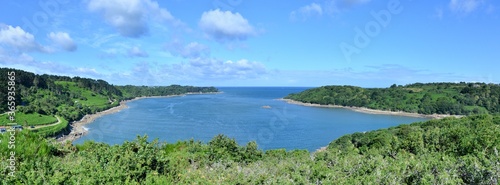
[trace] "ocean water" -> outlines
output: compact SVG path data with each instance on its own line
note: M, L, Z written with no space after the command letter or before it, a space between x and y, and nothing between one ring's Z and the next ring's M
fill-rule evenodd
M425 118L367 114L340 108L327 108L311 107L289 104L283 101L277 100L291 93L300 92L308 88L296 87L223 87L219 90L225 92L220 94L213 94L191 95L167 98L147 98L128 103L129 108L123 110L117 113L104 116L85 126L89 130L88 134L77 140L73 143L79 144L89 140L111 144L120 144L127 140L132 141L139 135L148 135L149 139L157 138L161 141L171 143L180 140L187 140L192 139L207 142L218 134L224 134L235 139L241 146L250 141L256 141L261 150L284 148L288 150L299 149L305 149L313 151L327 145L332 141L345 134L375 130L415 122L429 120ZM268 105L272 108L262 108Z

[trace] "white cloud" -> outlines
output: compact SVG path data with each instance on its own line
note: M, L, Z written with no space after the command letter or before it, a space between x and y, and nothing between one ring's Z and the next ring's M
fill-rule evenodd
M9 25L0 25L0 46L2 45L8 47L6 48L11 49L15 52L30 52L34 51L45 52L50 52L50 49L47 48L43 46L36 42L34 37L33 35L29 33L24 31L23 29L18 26L17 27L13 27Z
M483 0L451 0L449 4L450 9L455 12L460 13L469 13L475 11L483 2Z
M128 56L131 57L149 57L149 54L145 51L141 50L139 47L135 46L135 47L130 48L127 53Z
M80 73L87 74L99 74L95 68L88 68L78 67L80 68L77 68L74 70Z
M68 33L62 32L58 32L56 33L52 32L48 34L49 39L60 47L67 51L74 51L77 49L77 45L75 44L73 40L69 35Z
M251 62L245 59L242 59L235 62L229 60L225 62L221 60L210 58L198 58L196 59L192 59L187 63L180 64L171 66L171 72L176 73L182 73L182 74L195 77L199 79L239 79L258 78L262 75L266 74L267 70L265 66L261 63L257 62Z
M321 6L320 5L315 3L310 3L312 4L308 5L302 7L295 11L292 11L290 14L290 19L293 20L301 19L304 20L312 16L320 16L323 14L323 10Z
M167 44L165 49L173 55L176 56L180 56L184 58L193 58L204 57L208 56L210 52L210 48L204 45L197 42L192 42L186 45L184 45L181 41L177 40L174 40L174 41L168 44Z
M351 8L357 6L363 5L368 3L372 0L326 0L323 4L319 5L320 4L312 5L316 3L313 3L310 5L303 7L300 9L296 11L294 11L295 13L296 18L300 18L304 19L308 16L310 16L314 15L313 12L304 15L300 14L300 11L305 11L303 10L308 9L311 11L315 10L316 12L314 13L318 14L318 8L316 7L321 7L321 15L337 16L343 12L347 11ZM294 21L293 17L292 13L290 17ZM303 16L301 17L298 16Z
M158 3L150 0L90 0L88 4L88 10L101 13L107 23L116 28L122 36L131 37L140 37L148 32L148 21L153 20L172 23L174 25L180 25L182 23L173 17L168 10L159 7Z
M249 37L255 35L255 31L253 27L243 16L238 13L233 13L229 11L221 11L218 9L203 13L199 22L199 26L205 34L218 41L235 40L244 40Z
M31 56L25 53L22 53L17 55L9 54L11 55L6 55L0 52L0 63L2 66L9 67L25 69L29 69L36 73L40 73L70 76L79 76L93 78L100 78L104 76L99 73L94 69L88 68L77 68L50 61L40 61L35 59Z

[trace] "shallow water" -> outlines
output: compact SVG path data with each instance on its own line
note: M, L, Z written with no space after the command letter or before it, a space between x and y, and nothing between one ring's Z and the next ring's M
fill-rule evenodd
M225 93L219 94L190 95L179 97L142 99L128 103L129 108L114 114L104 116L85 126L90 132L73 143L82 143L86 140L91 140L113 144L120 144L127 140L133 140L138 135L147 134L150 139L157 138L161 141L172 142L191 139L200 140L206 142L218 134L223 134L236 139L239 144L243 145L254 139L262 150L284 148L288 150L295 149L305 149L312 151L327 145L336 138L350 133L367 131L420 121L429 120L425 118L367 114L340 108L329 108L309 107L291 104L277 100L291 93L299 92L308 88L290 87L226 87L219 89ZM262 108L268 105L272 108Z

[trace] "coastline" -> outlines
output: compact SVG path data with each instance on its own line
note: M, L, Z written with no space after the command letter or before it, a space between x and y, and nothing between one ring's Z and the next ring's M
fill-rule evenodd
M103 116L119 112L124 109L128 108L127 103L138 100L142 99L151 98L167 98L184 96L188 95L205 94L219 94L223 92L214 92L204 93L200 92L198 93L187 93L178 95L156 96L146 96L136 97L132 99L128 100L121 101L119 105L103 111L92 114L88 114L83 117L80 120L70 123L71 130L69 134L60 136L62 137L56 137L56 141L64 144L68 142L72 142L88 133L88 130L84 126L88 124L93 122L94 120Z
M436 114L428 115L415 113L411 113L400 111L388 111L372 109L367 108L363 107L354 107L335 105L325 105L308 103L304 103L302 102L289 99L288 99L281 98L276 100L285 101L286 103L304 106L314 107L333 108L343 108L362 113L370 114L389 115L401 116L416 117L422 118L439 119L450 117L460 118L465 116L460 115L456 115ZM321 147L317 149L313 152L311 152L311 155L314 155L316 153L321 152L327 150L328 144L327 146Z
M339 106L341 105L325 105L309 103L305 103L298 101L287 99L286 99L281 98L277 100L288 102L286 103L304 106L316 107L333 108L342 108L352 110L358 112L369 114L389 115L402 116L414 117L425 118L436 119L440 119L448 117L452 117L459 118L464 117L460 115L437 114L425 115L427 114L412 113L400 111L390 111L371 109L363 107Z

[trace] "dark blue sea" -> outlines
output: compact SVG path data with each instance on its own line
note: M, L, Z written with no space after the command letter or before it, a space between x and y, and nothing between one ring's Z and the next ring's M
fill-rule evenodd
M241 146L250 141L256 141L261 150L284 148L288 150L299 149L305 149L313 151L327 145L340 136L351 133L368 131L421 121L428 120L424 118L367 114L340 108L327 108L311 107L289 104L283 101L277 100L291 93L297 93L309 88L295 87L221 87L222 94L187 95L178 97L142 99L128 103L129 108L116 113L104 116L85 126L90 132L73 143L78 144L88 140L113 144L120 144L127 140L130 141L135 139L137 135L147 135L151 139L157 138L161 141L172 143L181 140L187 140L192 139L207 142L218 134L224 134L235 139ZM268 105L272 108L262 108Z

